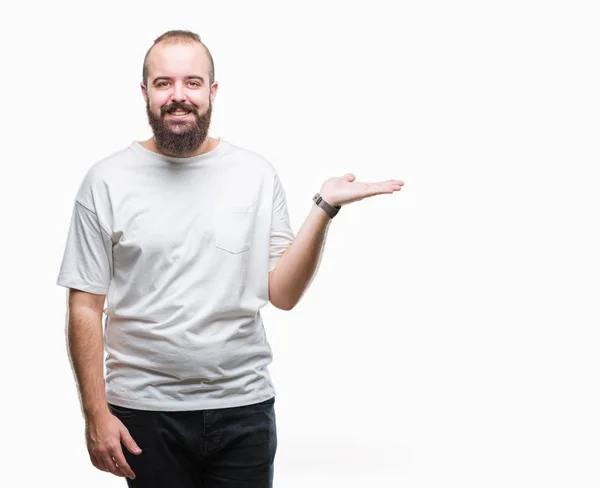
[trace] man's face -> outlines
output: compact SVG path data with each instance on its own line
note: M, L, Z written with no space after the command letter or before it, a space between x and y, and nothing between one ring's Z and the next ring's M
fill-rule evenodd
M173 44L158 44L152 49L147 61L148 72L147 87L141 85L146 102L146 107L149 123L153 131L157 148L164 153L181 157L190 155L197 151L206 138L210 124L212 109L212 100L216 94L217 82L209 87L209 76L210 62L204 49L199 43L177 43Z

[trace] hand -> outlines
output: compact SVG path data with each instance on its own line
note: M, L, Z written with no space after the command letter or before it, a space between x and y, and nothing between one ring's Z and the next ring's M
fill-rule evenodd
M142 451L131 436L128 430L119 419L107 411L107 412L97 416L86 419L86 442L88 450L92 463L97 469L111 473L121 477L135 478L135 474L126 461L121 446L121 441L132 454L139 455Z
M405 183L401 181L392 179L386 181L375 183L367 183L355 182L355 174L349 173L341 177L334 177L330 178L323 183L320 193L321 197L328 203L333 206L339 206L348 204L369 197L380 194L390 194L400 190Z

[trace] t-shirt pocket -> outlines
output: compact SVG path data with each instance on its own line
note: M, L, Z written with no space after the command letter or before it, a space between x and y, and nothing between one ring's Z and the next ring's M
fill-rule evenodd
M222 205L215 209L215 237L217 247L233 254L238 254L250 249L250 241L253 218L252 204L227 204Z

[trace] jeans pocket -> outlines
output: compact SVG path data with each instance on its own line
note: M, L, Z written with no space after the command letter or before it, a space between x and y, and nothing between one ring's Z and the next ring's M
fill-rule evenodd
M121 420L127 420L125 419L135 418L137 410L121 406L119 406L108 403L108 407L112 414Z

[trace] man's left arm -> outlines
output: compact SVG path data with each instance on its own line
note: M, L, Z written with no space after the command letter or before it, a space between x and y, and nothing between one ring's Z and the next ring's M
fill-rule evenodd
M269 300L274 306L283 310L291 310L299 301L313 280L320 263L331 219L327 213L319 206L313 205L306 220L297 235L294 241L278 260L275 268L269 274L268 286L269 290ZM340 177L330 178L322 185L320 194L323 199L332 206L342 206L377 194L392 193L401 189L404 184L401 180L389 180L377 183L364 183L354 182L355 176L350 173Z
M268 286L269 290L269 300L276 307L283 310L290 310L297 304L301 297L312 281L320 262L331 218L320 207L313 205L306 220L291 245L280 257L275 268L269 274Z

